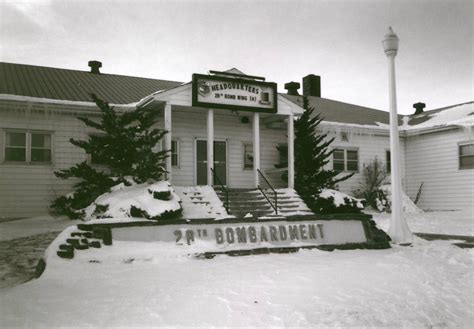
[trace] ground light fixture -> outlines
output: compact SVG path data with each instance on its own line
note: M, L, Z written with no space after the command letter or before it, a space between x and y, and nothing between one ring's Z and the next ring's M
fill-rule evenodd
M390 26L385 36L383 42L384 50L388 60L389 72L389 94L390 116L390 133L391 167L392 210L389 230L388 233L394 243L405 244L410 244L413 240L413 236L403 215L402 202L400 166L400 160L398 122L396 95L395 60L398 51L399 39Z

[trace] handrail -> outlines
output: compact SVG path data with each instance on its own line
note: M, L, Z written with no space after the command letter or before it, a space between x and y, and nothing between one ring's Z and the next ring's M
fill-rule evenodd
M219 178L214 169L215 168L211 168L211 171L213 175L213 179L214 185L217 185L219 186L224 193L225 195L224 207L229 215L229 194L228 189L227 189Z
M276 191L263 174L258 168L257 171L260 177L263 178L263 179L268 186L269 189L271 189L274 195L274 204L267 195L267 194L262 187L261 187L259 183L257 187L259 189L270 204L275 211L275 214L278 215L278 202L277 193Z

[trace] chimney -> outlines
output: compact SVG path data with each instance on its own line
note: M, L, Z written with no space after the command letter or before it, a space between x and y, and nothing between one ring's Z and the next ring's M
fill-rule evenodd
M317 76L313 74L312 74L305 76L303 79L303 95L306 96L310 96L321 97L321 80L320 76Z
M299 95L298 90L300 87L300 83L296 82L289 82L285 84L284 87L287 91L287 94L290 95L298 96Z
M419 102L414 104L413 103L413 108L417 109L416 110L414 114L415 115L417 115L423 113L423 109L427 106L425 105L427 104Z
M100 69L102 67L102 63L99 61L92 60L94 61L88 61L88 65L91 69L90 73L91 72L93 74L100 74L99 68Z

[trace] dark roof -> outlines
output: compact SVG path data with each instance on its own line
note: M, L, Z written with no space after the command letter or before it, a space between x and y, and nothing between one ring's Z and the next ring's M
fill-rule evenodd
M369 125L376 126L378 123L389 124L389 112L374 109L351 104L318 97L308 96L309 106L315 108L314 113L320 113L324 121L353 124L362 125ZM303 96L293 96L285 94L281 94L285 97L302 107L303 105ZM402 124L402 116L399 114L399 124Z
M474 104L474 101L469 101L471 102L467 102L449 106L441 108L425 111L423 113L416 115L411 115L408 124L411 126L417 125L422 123L428 120L432 117L433 114L441 112L461 105L470 104Z
M117 104L128 104L136 102L148 95L160 90L168 89L179 86L181 82L152 79L111 74L93 74L88 71L83 71L10 63L0 63L0 94L4 94L73 101L91 101L89 94L94 93L99 97L110 103Z

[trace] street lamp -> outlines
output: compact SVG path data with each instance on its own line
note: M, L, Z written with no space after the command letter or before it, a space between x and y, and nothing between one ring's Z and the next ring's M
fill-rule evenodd
M382 43L389 63L389 89L390 111L390 138L391 164L392 210L390 225L388 232L393 242L403 244L413 242L413 236L403 216L401 193L401 181L399 161L399 145L398 122L396 98L395 65L395 56L397 55L399 39L393 31L390 27Z

